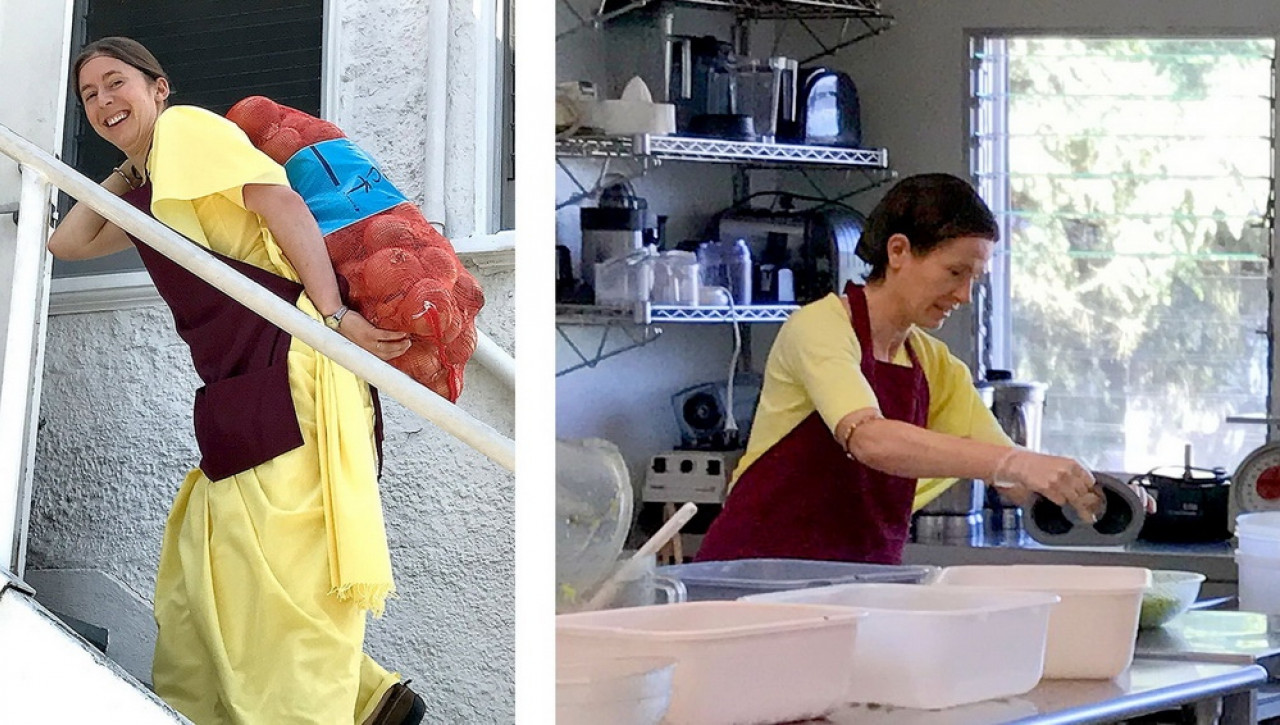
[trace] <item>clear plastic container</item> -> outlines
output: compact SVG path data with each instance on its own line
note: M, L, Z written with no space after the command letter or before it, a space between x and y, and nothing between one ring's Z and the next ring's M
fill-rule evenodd
M749 595L859 582L917 584L937 574L938 568L931 566L899 566L859 563L794 559L743 559L728 561L714 561L659 567L657 572L683 581L690 601L732 600Z
M1238 549L1235 553L1235 558L1238 568L1238 598L1240 610L1270 614L1280 614L1280 558L1252 555Z
M630 576L617 582L612 595L597 608L606 609L676 603L687 601L687 592L682 582L670 576L656 574L656 554L645 557L641 564L632 570ZM556 613L566 613L585 610L585 605L600 587L596 587L593 591L584 596L573 606L561 606ZM614 564L614 571L633 557L635 551L624 551Z
M657 255L652 246L648 246L625 256L616 257L595 265L594 285L595 303L602 306L629 306L650 300L654 282L654 261Z
M557 657L669 657L676 660L672 699L664 723L671 725L737 725L799 721L822 717L842 704L852 663L858 622L865 614L853 608L737 602L693 602L664 606L642 607L557 616Z
M736 306L743 306L752 304L752 259L750 249L744 238L731 241L713 241L705 242L699 246L697 255L700 266L703 286L721 287L727 290Z
M847 695L848 701L921 709L942 709L989 699L1019 695L1034 688L1042 675L1050 614L1060 597L1046 592L1015 592L963 587L937 587L896 584L851 584L750 596L744 601L849 606L868 612L859 623L854 662Z
M699 305L700 277L700 267L696 254L685 251L671 250L660 253L655 262L652 300L658 304L689 306Z
M943 568L935 582L939 585L977 586L1001 590L1039 591L1057 594L1062 600L1051 614L1043 677L1050 679L1111 679L1128 668L1133 659L1142 597L1151 585L1151 571L1144 568L1065 565L1007 565L1003 566L963 566Z

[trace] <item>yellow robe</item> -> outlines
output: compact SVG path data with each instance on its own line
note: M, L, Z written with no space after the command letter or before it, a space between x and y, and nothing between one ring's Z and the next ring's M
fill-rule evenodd
M199 469L191 470L180 488L165 528L155 596L155 614L159 629L152 677L158 694L197 725L262 725L360 723L369 716L387 689L399 679L362 653L366 610L378 612L391 589L390 563L377 493L372 403L367 385L295 337L288 352L289 385L304 445L241 473L213 482ZM232 123L199 108L175 106L159 117L148 167L153 183L153 215L205 247L295 281L299 279L257 215L244 209L241 188L246 183L288 183L282 168L256 150ZM297 306L314 319L321 317L304 293Z

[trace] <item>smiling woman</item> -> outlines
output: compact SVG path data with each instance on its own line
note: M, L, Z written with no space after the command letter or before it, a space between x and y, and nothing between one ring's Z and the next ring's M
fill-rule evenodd
M905 178L891 189L871 214L857 254L871 266L864 286L848 284L842 296L832 294L795 312L780 330L766 364L763 388L747 448L721 515L715 520L697 554L700 560L770 557L899 564L916 501L916 479L924 477L973 478L1006 484L1011 496L1022 500L1035 492L1090 517L1101 501L1090 473L1076 461L1015 448L978 395L967 367L926 331L938 328L955 308L970 301L971 286L984 272L1000 234L990 211L971 186L959 178L939 173Z
M159 629L152 674L156 692L191 720L201 723L347 722L392 725L422 721L423 700L363 652L366 613L380 614L394 588L378 487L381 418L375 393L358 378L116 227L84 205L76 204L49 239L49 250L64 260L89 258L136 246L205 384L197 393L193 418L202 460L181 485L165 530L155 594L155 616ZM156 58L137 41L113 36L88 45L73 64L74 87L92 129L126 156L101 185L198 243L240 272L384 360L403 354L409 345L406 334L378 329L345 306L317 224L277 163L256 150L236 125L199 107L167 105L171 84Z

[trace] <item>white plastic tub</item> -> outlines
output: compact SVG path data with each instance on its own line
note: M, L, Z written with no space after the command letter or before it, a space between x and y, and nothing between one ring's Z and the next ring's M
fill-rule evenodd
M1261 512L1237 515L1235 533L1239 544L1238 548L1239 552L1255 557L1264 557L1272 559L1280 559L1280 512Z
M598 725L605 722L614 725L659 725L668 708L671 694L675 661L669 658L612 658L572 660L563 653L558 653L556 677L556 725Z
M1243 548L1235 551L1235 558L1238 568L1238 594L1240 610L1271 614L1280 614L1280 558L1253 555L1245 552Z
M865 614L852 608L737 602L689 602L669 605L563 615L557 617L557 657L669 657L676 660L671 703L666 716L665 725L748 725L820 718L842 704L851 667L858 622Z
M1151 584L1151 572L1146 568L1061 565L1013 565L1009 566L964 566L943 568L936 581L937 585L977 586L1005 590L1039 591L1057 594L1062 601L1051 611L1043 677L1053 679L1111 679L1127 669L1133 660L1142 596Z
M868 615L859 622L852 675L847 694L848 701L921 709L939 709L1025 693L1035 687L1042 674L1050 613L1060 597L1047 592L1009 592L967 587L937 587L895 584L849 584L751 596L743 601L850 606L865 610Z

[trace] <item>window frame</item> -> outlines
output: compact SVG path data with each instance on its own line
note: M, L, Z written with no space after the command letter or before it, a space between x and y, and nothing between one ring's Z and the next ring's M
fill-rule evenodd
M1243 425L1266 425L1266 442L1280 441L1280 367L1277 363L1277 341L1280 337L1280 281L1276 278L1280 259L1280 226L1276 218L1276 199L1280 197L1280 174L1277 169L1280 122L1280 78L1276 75L1280 62L1280 34L1239 31L1179 30L1175 32L1152 30L1126 29L1040 28L972 28L966 30L965 110L963 127L965 144L964 156L970 179L1000 220L1007 219L998 212L1008 208L1008 185L998 190L997 185L978 176L980 147L977 134L983 120L976 94L985 87L1007 89L1008 69L1004 69L997 84L984 84L979 75L979 65L974 52L984 40L1017 38L1058 37L1097 39L1135 38L1166 39L1246 39L1271 38L1275 44L1276 57L1272 62L1272 85L1271 110L1273 122L1271 153L1272 185L1268 209L1272 230L1267 282L1269 317L1266 333L1268 345L1267 361L1269 381L1263 417L1247 422L1240 418L1228 419L1231 423ZM998 250L989 270L975 287L973 299L973 330L970 353L976 378L981 380L989 369L1010 369L1013 358L1007 342L1012 336L1012 321L1009 311L1011 290L1008 282L1011 268L1010 256ZM993 111L992 122L1007 130L1007 118L1004 106ZM1003 167L1007 169L1007 147L995 152ZM1143 472L1133 471L1124 474L1135 475Z

